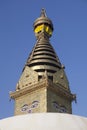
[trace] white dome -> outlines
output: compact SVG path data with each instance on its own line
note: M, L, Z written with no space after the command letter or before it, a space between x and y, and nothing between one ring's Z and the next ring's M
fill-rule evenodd
M87 118L82 117L68 114L54 113L41 113L37 114L30 114L18 116L11 117L4 119L0 120L0 130L87 130Z

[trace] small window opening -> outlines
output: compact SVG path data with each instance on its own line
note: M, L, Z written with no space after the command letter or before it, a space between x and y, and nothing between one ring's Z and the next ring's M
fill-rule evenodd
M52 82L53 80L53 76L48 76L48 80L49 78Z
M42 78L42 76L38 76L38 80L39 82Z

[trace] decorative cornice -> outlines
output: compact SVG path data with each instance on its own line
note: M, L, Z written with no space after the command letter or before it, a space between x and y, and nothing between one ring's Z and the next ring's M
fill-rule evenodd
M13 92L10 92L10 96L13 100L14 99L18 97L22 96L28 93L30 93L41 88L46 87L46 82L44 81L40 82L39 82L35 84L29 85L28 87L24 88L21 89Z
M48 88L49 88L53 91L57 93L58 95L62 95L62 96L71 100L71 101L75 100L76 102L76 94L73 94L70 92L71 91L65 88L60 84L56 84L50 81L50 82L47 83L48 85L47 84Z
M53 82L48 79L43 79L43 80L35 84L30 85L26 88L21 89L17 91L11 92L10 91L10 96L13 100L14 99L21 96L26 95L24 94L30 93L39 89L44 88L48 88L55 92L59 95L61 95L66 98L70 99L71 101L76 100L76 95L71 93L69 90L67 90L64 88L59 84L57 84L57 85L53 83Z

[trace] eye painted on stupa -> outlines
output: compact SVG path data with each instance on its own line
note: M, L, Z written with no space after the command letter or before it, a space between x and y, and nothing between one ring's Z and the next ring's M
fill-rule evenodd
M38 107L39 103L39 101L33 101L30 105L26 104L24 104L21 108L22 113L23 112L32 113L34 109Z
M31 107L32 108L36 108L38 106L39 102L40 101L33 101Z
M55 101L53 103L53 107L57 109L60 107L58 103Z
M28 104L25 104L21 107L21 111L24 112L28 110Z

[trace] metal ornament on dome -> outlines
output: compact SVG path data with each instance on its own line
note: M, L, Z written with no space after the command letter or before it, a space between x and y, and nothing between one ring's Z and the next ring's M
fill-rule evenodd
M42 8L41 13L41 17L47 17L46 12L44 8Z

